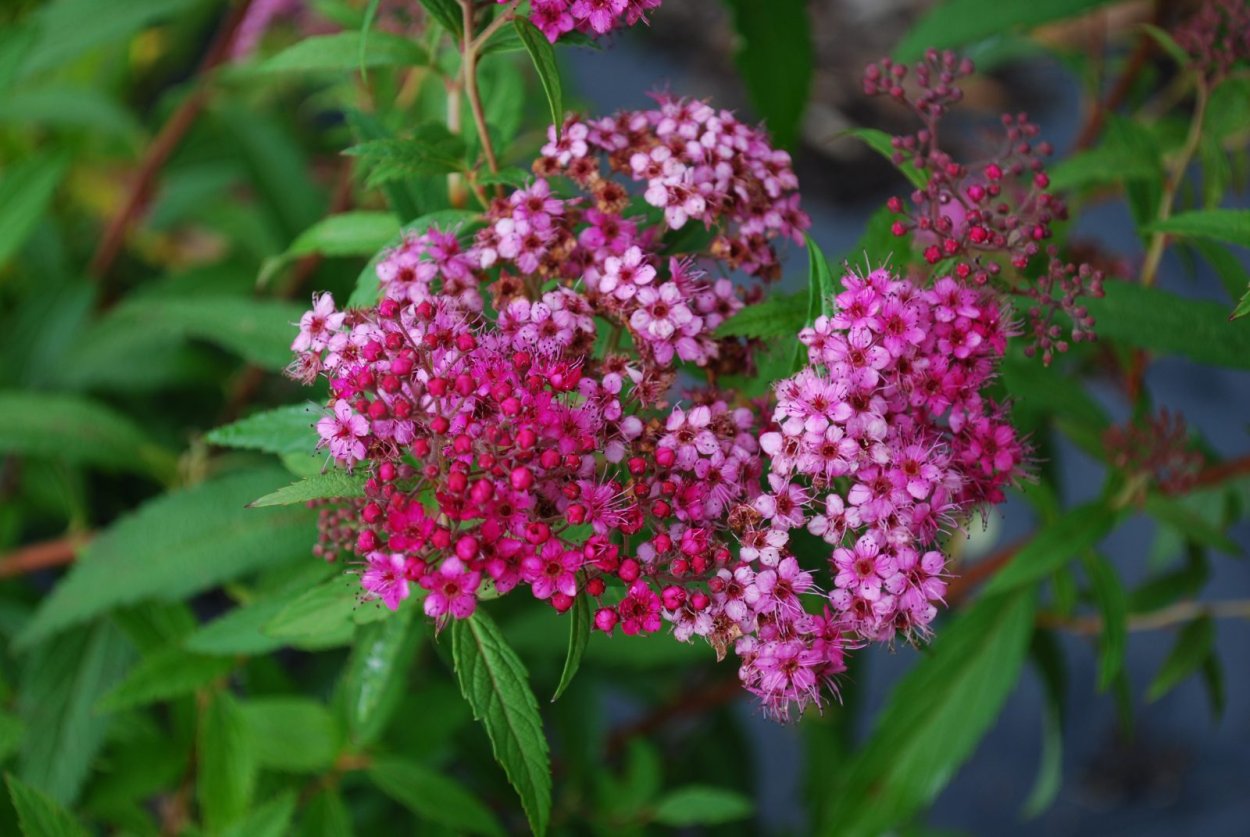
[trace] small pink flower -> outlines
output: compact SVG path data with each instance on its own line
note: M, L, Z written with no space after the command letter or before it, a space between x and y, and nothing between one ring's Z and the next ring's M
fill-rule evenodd
M346 400L337 400L333 408L334 415L324 417L318 421L316 428L324 444L328 446L333 457L349 466L356 462L365 458L367 450L362 438L370 433L369 421L364 417L354 412Z
M444 618L449 614L459 619L467 618L475 611L477 602L476 592L481 579L481 572L469 571L459 557L447 557L435 572L425 574L419 582L428 592L424 604L424 613L433 618Z

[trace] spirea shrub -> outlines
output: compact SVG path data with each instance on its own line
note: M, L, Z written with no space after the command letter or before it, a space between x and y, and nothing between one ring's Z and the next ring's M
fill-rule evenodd
M912 830L1000 716L1035 712L1036 698L1011 702L1027 661L1043 688L1043 758L1030 799L981 795L969 827L1020 806L1039 816L1062 790L1069 656L1113 699L1128 741L1141 647L1176 626L1175 643L1142 697L1152 704L1194 674L1223 711L1219 621L1250 616L1212 557L1243 551L1250 459L1210 428L1216 367L1250 367L1250 290L1237 247L1250 241L1244 197L1250 111L1250 6L1243 0L1156 4L936 2L896 44L880 15L861 33L844 9L792 0L725 0L724 10L647 0L130 0L114 14L83 0L47 0L0 13L0 615L0 756L10 794L0 805L0 834L641 833L661 828L874 835ZM684 96L633 59L650 34L717 67L733 58L749 95ZM1002 67L1056 52L1047 100L1086 88L1076 125L1017 110L1018 79ZM850 240L813 185L878 183L860 239L831 261L816 240ZM806 805L759 806L761 752L803 764ZM650 99L606 116L592 104L603 68ZM1150 710L1152 735L1175 733L1163 703Z

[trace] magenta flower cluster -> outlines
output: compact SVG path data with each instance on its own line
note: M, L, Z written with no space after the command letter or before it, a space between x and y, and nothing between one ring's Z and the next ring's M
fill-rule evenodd
M646 14L660 5L661 0L532 0L529 19L553 43L566 34L575 31L591 37L602 36L617 28L628 27L646 19ZM502 4L513 0L496 0Z
M656 108L595 120L569 120L546 144L532 183L492 202L473 238L430 227L387 254L376 267L382 299L370 308L339 311L325 294L301 320L290 374L306 382L324 376L332 394L317 433L335 461L364 477L364 498L322 510L324 558L355 553L364 597L394 608L421 590L425 613L438 622L470 616L480 601L521 588L563 613L585 596L597 631L630 635L658 632L667 622L681 642L702 636L722 657L731 647L739 657L741 682L776 717L821 704L855 644L926 636L946 587L938 536L982 504L1001 501L1003 485L1018 475L1025 452L999 405L983 394L1011 331L991 290L946 276L927 289L883 271L845 276L835 311L798 335L809 353L809 366L777 385L775 411L715 388L720 373L743 373L749 353L736 338L716 338L716 327L763 291L734 284L731 275L769 279L779 272L774 242L807 229L788 156L771 148L762 133L700 102L661 97ZM681 368L705 372L711 384L669 404ZM799 558L794 539L815 536L829 545L822 551ZM678 235L690 225L707 229L702 235Z

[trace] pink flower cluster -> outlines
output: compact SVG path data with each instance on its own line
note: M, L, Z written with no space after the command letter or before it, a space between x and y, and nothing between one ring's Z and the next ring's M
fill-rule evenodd
M896 236L912 235L929 265L951 259L955 276L983 285L995 278L1007 289L1033 300L1029 315L1033 344L1028 351L1040 350L1046 363L1068 347L1055 320L1060 311L1072 321L1071 339L1076 342L1093 339L1094 320L1080 303L1080 296L1101 296L1102 274L1091 267L1064 263L1052 247L1045 250L1048 267L1039 279L1025 278L1023 272L1052 236L1054 223L1067 217L1066 204L1051 190L1043 159L1051 154L1050 144L1037 139L1040 129L1023 114L1001 116L1003 138L999 147L983 161L965 165L939 146L939 122L963 96L958 81L974 72L972 61L932 50L912 68L885 59L866 68L863 85L867 95L886 95L912 108L923 124L915 134L893 138L895 164L909 163L926 177L926 185L911 192L911 209L895 196L887 206L902 217L892 225ZM1003 271L1004 266L1016 270L1014 284Z
M661 0L532 0L529 20L553 43L573 30L592 37L602 36L619 27L630 27L645 19L646 13L660 5ZM502 4L512 0L496 0Z
M553 129L534 170L541 175L566 174L592 194L600 211L618 211L630 194L622 183L603 174L605 161L609 172L643 184L646 203L662 212L665 227L678 231L692 220L717 229L710 251L736 269L769 279L779 276L779 265L770 240L780 237L802 243L802 233L811 222L799 207L798 185L788 152L772 148L763 132L742 122L728 111L718 110L704 102L659 95L654 109L623 112L596 120L568 120L557 138Z
M799 237L805 226L787 156L771 149L758 132L701 103L661 98L658 108L590 122L569 121L544 150L536 181L492 202L471 242L437 227L411 236L377 264L381 300L372 308L341 311L323 294L301 321L292 376L329 382L328 414L316 424L322 445L341 466L364 475L364 498L323 510L322 557L357 554L363 595L393 609L421 590L425 613L440 623L472 614L480 600L521 588L563 613L582 595L591 601L595 630L632 635L658 632L668 622L677 640L705 639L722 658L731 647L739 655L741 683L779 718L821 703L855 644L925 636L946 587L937 534L981 504L1001 500L1003 485L1017 475L1025 452L999 406L982 394L1010 332L990 291L947 276L926 289L881 271L844 278L835 313L801 332L811 365L778 385L773 424L763 424L767 406L709 388L691 391L679 407L667 403L680 365L742 374L743 344L712 337L716 326L743 306L746 294L725 277L733 271L769 278L778 270L773 240ZM829 545L814 566L801 564L794 541L815 536ZM709 228L708 237L674 235L693 220ZM570 198L561 174L581 189Z
M864 277L845 275L833 317L822 317L799 335L810 355L810 365L777 386L776 426L759 439L770 463L770 491L756 498L742 530L741 563L724 589L738 591L751 619L761 579L775 598L780 589L790 603L774 607L766 624L738 641L742 682L778 714L819 701L818 684L840 669L844 642L889 641L898 635L911 639L926 635L945 592L945 559L934 543L943 528L967 517L978 506L1003 499L1002 486L1019 475L1025 451L999 404L982 394L1006 345L1009 330L994 296L944 277L927 290L877 269ZM812 575L800 569L788 548L794 531L803 527L833 547L828 569L833 585L828 595L816 592ZM822 617L813 617L792 597L805 593L827 599Z

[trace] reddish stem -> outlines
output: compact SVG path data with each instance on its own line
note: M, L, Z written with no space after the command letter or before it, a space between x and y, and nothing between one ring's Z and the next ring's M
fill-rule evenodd
M78 549L90 540L90 534L78 534L24 546L0 558L0 578L15 577L43 569L65 565L73 561Z
M238 4L218 30L198 69L194 90L181 103L161 129L148 148L126 197L106 228L88 267L88 273L103 285L123 246L127 231L144 209L158 174L193 125L209 100L210 87L204 76L226 60L237 30L247 13L252 0L245 0Z

